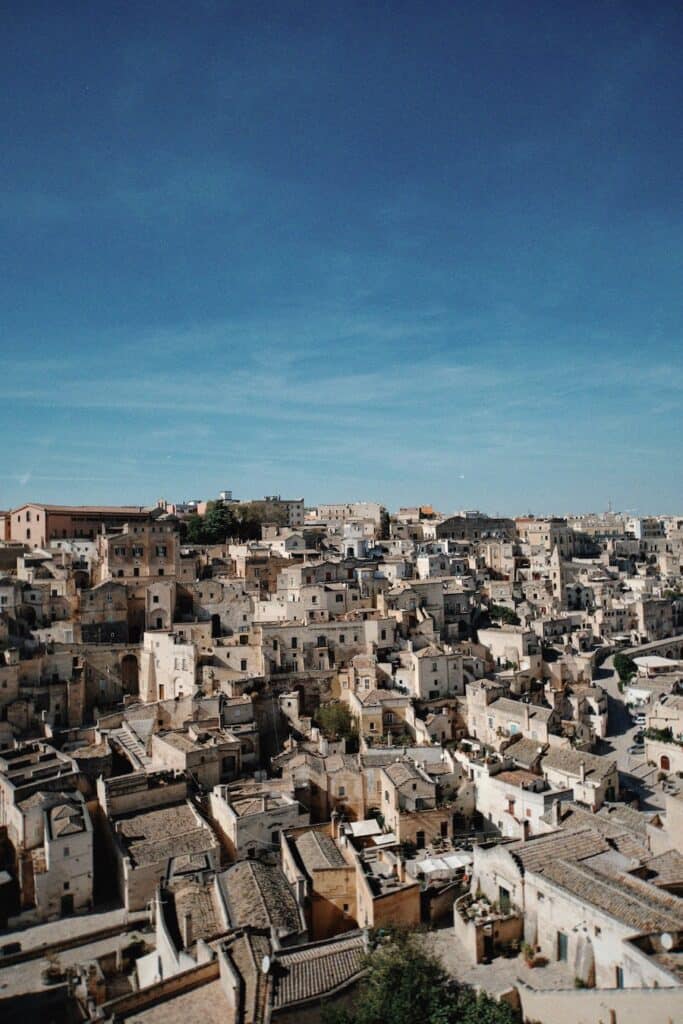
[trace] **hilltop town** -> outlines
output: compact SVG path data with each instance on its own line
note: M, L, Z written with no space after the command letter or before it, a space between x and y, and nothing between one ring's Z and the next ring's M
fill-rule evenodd
M59 506L34 502L0 513L0 1020L279 1023L320 1020L323 1008L353 1006L367 972L368 952L397 926L413 931L455 979L509 1008L517 1020L548 1024L683 1020L683 515L642 518L621 514L505 518L468 510L447 516L426 505L392 511L373 501L318 505L274 495L243 502L224 490L215 499L151 506Z

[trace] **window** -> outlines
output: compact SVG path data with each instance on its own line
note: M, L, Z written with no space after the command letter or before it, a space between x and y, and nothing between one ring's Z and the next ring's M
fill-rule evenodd
M340 634L339 639L340 644L344 644L345 642L345 636L344 634Z
M156 545L156 556L165 558L167 554L167 547L164 545Z
M298 642L297 637L292 637L291 640L291 649L297 649L298 645Z
M67 858L70 854L70 848L66 845L63 849L63 856Z
M241 659L240 663L240 667L241 671L246 671L247 669L247 659Z
M159 596L157 595L153 595L153 599L152 599L154 604L158 604L159 602Z
M158 573L159 576L164 576L164 572L165 572L163 568L159 568Z
M343 595L341 594L336 594L335 599L336 603L342 603L343 601Z
M344 786L340 786L338 790L338 796L343 798L346 794L345 788Z
M68 891L70 888L70 882L67 881L63 883L63 887L64 891Z
M616 989L624 989L624 981L623 970L620 966L616 966Z
M137 566L133 568L133 576L135 577L139 577L140 575L140 570ZM123 572L121 570L120 575L123 575Z
M343 911L344 913L348 913L349 911L349 904L347 903L343 903Z
M568 960L568 938L566 934L558 931L557 934L557 960L565 962Z
M386 640L387 636L386 631L386 629L382 629L380 634L380 638L383 640Z

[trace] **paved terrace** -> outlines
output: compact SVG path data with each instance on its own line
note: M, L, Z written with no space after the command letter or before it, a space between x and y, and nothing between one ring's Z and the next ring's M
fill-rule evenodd
M522 956L512 958L496 957L488 964L471 965L464 947L450 926L425 933L424 942L427 949L439 956L448 972L460 982L496 995L516 985L519 978L535 990L559 990L574 989L574 973L568 969L568 965L561 962L551 962L545 967L529 968Z

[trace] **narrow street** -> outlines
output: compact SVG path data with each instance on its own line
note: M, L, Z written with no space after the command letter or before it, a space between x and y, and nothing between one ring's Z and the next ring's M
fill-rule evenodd
M619 678L613 667L613 655L603 663L595 681L605 689L608 702L608 736L600 742L596 753L603 755L616 755L620 776L620 785L636 794L640 800L641 810L650 812L662 809L664 805L663 791L656 781L657 770L646 762L644 752L637 754L630 753L638 728L632 720L619 689Z

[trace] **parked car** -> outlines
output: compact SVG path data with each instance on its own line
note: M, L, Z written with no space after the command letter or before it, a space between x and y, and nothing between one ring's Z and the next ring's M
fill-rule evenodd
M637 745L644 745L644 733L642 729L640 729L633 735L633 743Z
M635 756L642 755L644 754L644 745L640 744L641 745L632 745L628 747L628 753Z
M634 720L636 725L640 727L645 727L646 723L646 718L644 714L640 713L635 716Z

